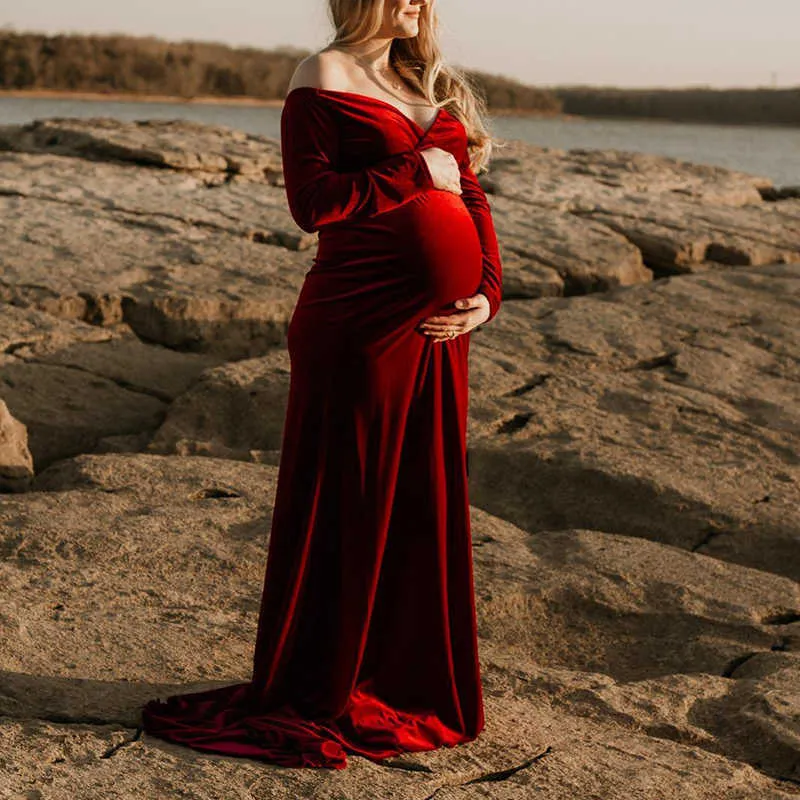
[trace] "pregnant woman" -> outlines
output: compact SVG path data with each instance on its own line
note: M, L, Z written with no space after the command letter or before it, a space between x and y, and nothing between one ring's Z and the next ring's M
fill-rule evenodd
M492 145L479 115L480 104L461 74L443 65L434 36L438 20L430 0L329 0L337 37L329 47L303 61L296 71L282 111L281 138L285 185L290 211L302 230L319 233L317 251L287 330L291 378L251 681L149 702L143 709L144 728L152 735L204 751L255 758L286 766L345 767L348 753L378 760L401 753L456 745L477 738L484 724L474 602L466 455L468 381L467 360L471 329L492 319L501 305L501 262L489 205L474 173L469 144L482 166Z

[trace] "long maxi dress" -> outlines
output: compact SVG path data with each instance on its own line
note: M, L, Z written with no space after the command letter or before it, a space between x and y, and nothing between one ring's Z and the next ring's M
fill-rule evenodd
M306 275L288 330L291 377L251 681L147 702L141 713L146 733L202 751L253 758L287 766L346 767L348 752L377 760L405 752L427 750L473 741L484 727L473 580L466 454L469 333L439 343L416 328L428 315L453 313L455 300L483 291L493 319L501 303L502 267L490 207L470 164L465 127L444 108L427 130L390 103L368 95L303 86L288 92L281 116L283 173L290 212L303 231L319 232L316 257ZM452 152L460 165L462 195L436 188L421 151L434 145Z

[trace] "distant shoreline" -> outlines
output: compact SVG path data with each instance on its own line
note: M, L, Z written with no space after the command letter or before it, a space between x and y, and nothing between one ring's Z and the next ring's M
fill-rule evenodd
M281 107L284 102L280 99L268 99L249 97L200 96L188 98L179 96L148 94L90 92L78 91L74 92L66 91L39 89L27 90L6 90L0 89L0 98L9 97L90 100L118 102L148 102L172 104L214 104Z
M147 102L168 104L225 105L282 108L284 100L279 98L270 99L241 96L197 96L188 98L180 96L121 93L83 92L73 92L41 89L25 90L0 90L0 98L13 97L40 99L61 99L136 103ZM489 108L490 115L538 117L568 120L580 120L586 118L579 115L515 108Z
M280 98L258 98L246 96L222 96L208 95L188 97L170 95L68 91L41 89L10 90L0 89L0 98L13 97L37 99L51 99L141 103L146 102L179 105L220 105L282 108L284 101ZM579 114L564 112L517 108L489 108L489 116L508 117L521 117L537 119L550 119L573 122L587 122L595 120L646 123L671 123L691 125L735 126L779 128L798 127L793 123L754 120L732 122L683 118L677 115L673 117L605 114Z

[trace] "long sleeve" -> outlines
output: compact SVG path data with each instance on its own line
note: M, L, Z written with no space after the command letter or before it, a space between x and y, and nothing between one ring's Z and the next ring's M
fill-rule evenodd
M367 168L352 172L341 172L336 169L336 156L339 139L336 122L330 111L318 97L304 92L290 92L285 101L281 118L281 150L284 180L289 208L296 223L306 232L314 232L327 225L349 219L371 217L395 208L434 186L433 179L420 150L413 149L390 156Z
M487 321L494 318L502 302L502 263L499 251L499 247L490 206L485 193L470 165L469 154L459 162L461 176L462 198L472 216L481 242L483 254L483 275L478 291L486 295L490 306L490 315Z

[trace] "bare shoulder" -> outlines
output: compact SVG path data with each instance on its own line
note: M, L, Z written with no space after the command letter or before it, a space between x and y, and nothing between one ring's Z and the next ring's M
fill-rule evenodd
M335 50L322 50L308 56L299 63L289 83L288 91L303 86L335 90L346 89L349 85L349 73L345 55Z

